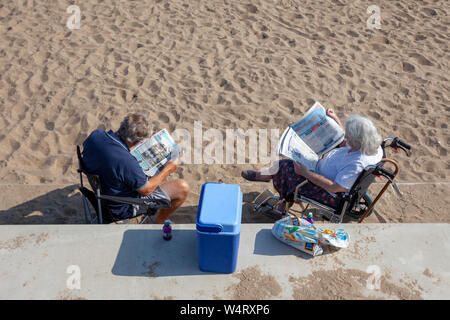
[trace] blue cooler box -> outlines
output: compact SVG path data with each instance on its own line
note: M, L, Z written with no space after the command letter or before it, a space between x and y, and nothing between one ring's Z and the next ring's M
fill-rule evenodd
M202 186L196 221L196 225L198 241L198 248L199 268L203 271L222 273L233 273L236 268L239 244L242 209L242 193L239 186L235 185L215 183L206 183Z

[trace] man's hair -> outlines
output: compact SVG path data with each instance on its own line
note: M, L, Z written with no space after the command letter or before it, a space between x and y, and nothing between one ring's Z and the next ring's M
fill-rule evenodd
M137 114L133 113L127 115L123 120L118 131L118 135L125 141L129 143L133 144L148 137L149 135L149 125L144 116Z
M346 120L345 127L346 133L349 138L353 144L358 144L360 153L367 155L371 155L375 154L382 141L381 136L371 120L365 117L358 115L352 115Z

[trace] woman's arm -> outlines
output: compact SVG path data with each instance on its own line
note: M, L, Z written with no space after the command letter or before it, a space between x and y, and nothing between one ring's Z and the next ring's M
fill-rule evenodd
M332 110L331 108L326 111L327 116L328 116L336 121L339 126L345 131L345 129L336 113L335 113L333 109ZM346 139L344 139L340 145L339 143L339 147L342 147L346 145Z
M323 176L308 170L305 166L299 163L294 161L294 167L295 173L304 177L311 182L316 185L324 189L329 192L335 193L348 191L347 189L341 186L335 182Z
M335 112L334 113L334 109L330 109L332 108L328 109L327 110L326 112L327 116L328 116L336 121L340 127L344 130L345 130L344 127L341 122L339 118Z

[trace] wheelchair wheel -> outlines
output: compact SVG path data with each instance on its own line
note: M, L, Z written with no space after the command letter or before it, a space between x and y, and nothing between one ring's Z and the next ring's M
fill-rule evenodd
M369 207L372 204L373 200L371 196L367 193L365 193L361 198L358 204L355 205L351 211L346 214L354 218L359 219ZM372 209L368 214L366 217L368 217L374 212L374 208L372 208Z

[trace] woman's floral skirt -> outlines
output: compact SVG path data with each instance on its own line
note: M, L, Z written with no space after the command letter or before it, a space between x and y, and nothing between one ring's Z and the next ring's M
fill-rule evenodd
M293 201L295 190L298 185L305 180L305 178L295 173L294 168L294 164L292 160L281 160L279 163L279 170L273 177L273 183L274 187L279 193L281 198L282 198L289 202ZM330 207L336 208L337 204L337 200L332 195L322 188L309 182L301 187L299 191L301 195L313 199Z

